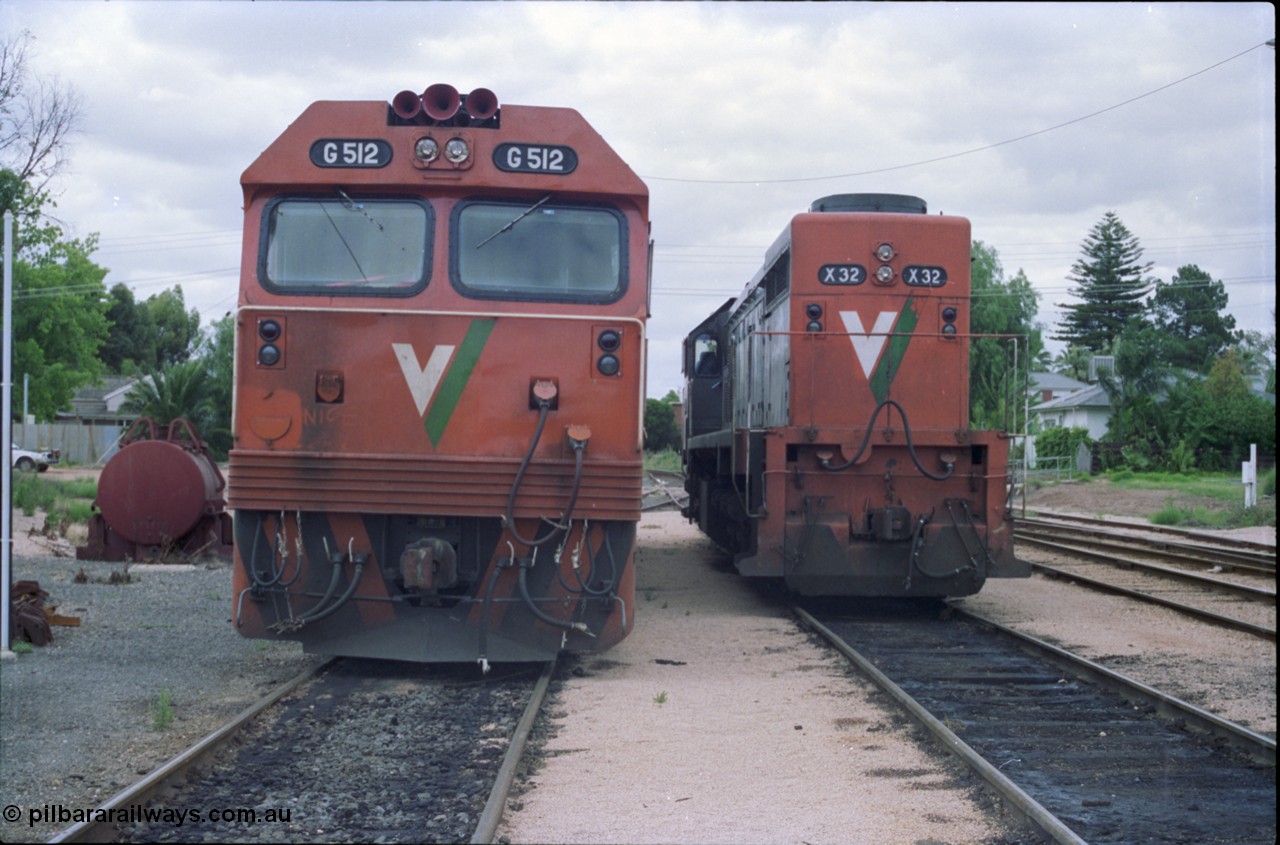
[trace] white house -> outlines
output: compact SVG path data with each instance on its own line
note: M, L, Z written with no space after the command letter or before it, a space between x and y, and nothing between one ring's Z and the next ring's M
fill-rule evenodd
M1031 409L1038 419L1042 431L1054 427L1085 428L1094 441L1105 440L1108 422L1112 412L1111 402L1101 385L1087 385L1081 388L1035 405Z

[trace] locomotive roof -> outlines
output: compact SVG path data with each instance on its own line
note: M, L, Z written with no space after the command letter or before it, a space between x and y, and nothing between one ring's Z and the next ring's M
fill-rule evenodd
M386 101L315 101L276 138L244 172L240 180L247 200L261 187L320 190L337 186L348 188L402 186L407 189L453 190L463 194L481 188L572 194L603 194L632 198L647 216L648 187L583 117L575 109L537 106L503 105L500 110L500 129L487 125L469 126L393 125ZM515 142L527 146L567 147L576 154L577 166L569 173L504 172L493 161L498 144ZM380 167L321 167L312 162L310 150L321 139L387 141L393 153L390 162ZM440 161L427 170L414 166L413 150L417 139L430 135L442 145L450 138L460 136L468 139L474 148L468 165L456 170Z

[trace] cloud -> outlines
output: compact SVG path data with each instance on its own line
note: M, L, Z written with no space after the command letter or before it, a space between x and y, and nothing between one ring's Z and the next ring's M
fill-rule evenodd
M75 83L86 97L86 122L59 198L61 214L81 233L100 231L109 284L173 278L208 319L227 311L226 269L239 263L240 173L312 100L381 99L444 80L464 91L483 84L506 102L575 107L650 184L655 260L649 395L660 396L679 384L679 338L749 279L786 221L820 195L862 191L909 193L926 198L931 210L970 217L975 237L998 249L1009 275L1022 268L1042 295L1042 321L1051 322L1082 240L1106 211L1115 209L1165 277L1186 262L1227 281L1233 311L1244 328L1274 330L1275 151L1274 50L1257 46L1275 34L1270 4L934 3L729 4L533 3L184 3L180 15L164 4L8 1L0 5L0 28L36 34L35 68Z

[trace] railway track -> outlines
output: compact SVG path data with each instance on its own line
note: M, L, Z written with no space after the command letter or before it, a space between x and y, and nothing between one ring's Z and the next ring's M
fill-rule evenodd
M1125 523L1113 518L1092 517L1046 511L1040 511L1037 516L1017 515L1019 525L1044 524L1065 528L1076 527L1088 527L1093 535L1129 536L1135 531L1167 538L1162 541L1147 540L1151 546L1161 542L1170 548L1187 546L1200 551L1209 546L1229 553L1236 553L1247 562L1251 559L1258 560L1271 571L1275 571L1275 547L1270 544L1240 539L1215 536L1200 530L1144 523Z
M1031 560L1035 571L1095 589L1170 608L1181 613L1270 640L1276 641L1274 550L1269 556L1250 545L1221 540L1192 542L1186 534L1176 542L1169 541L1167 532L1155 539L1127 528L1102 529L1093 523L1074 524L1053 520L1027 519L1018 521L1015 538L1022 548L1034 547L1052 558Z
M86 820L62 831L52 842L186 842L352 842L493 841L517 765L546 694L554 665L517 667L482 678L472 666L426 668L416 664L336 659L287 683L182 754L103 804Z
M1001 795L1006 807L1035 828L1046 840L1057 843L1250 843L1275 841L1275 742L1040 641L1029 638L949 606L880 602L810 604L796 611L803 622L828 639Z
M688 495L684 490L684 475L680 472L656 470L646 470L642 494L642 510L646 511L680 509L688 499Z

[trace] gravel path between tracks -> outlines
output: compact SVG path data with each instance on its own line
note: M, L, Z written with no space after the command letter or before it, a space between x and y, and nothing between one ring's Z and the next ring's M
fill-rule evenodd
M919 736L869 683L851 673L840 658L817 645L778 604L764 599L749 583L712 563L719 553L676 512L646 514L641 526L635 631L605 656L583 656L558 691L546 737L509 804L499 835L509 842L609 843L826 842L855 843L988 843L1020 841L975 787L975 780L950 757L922 747Z

